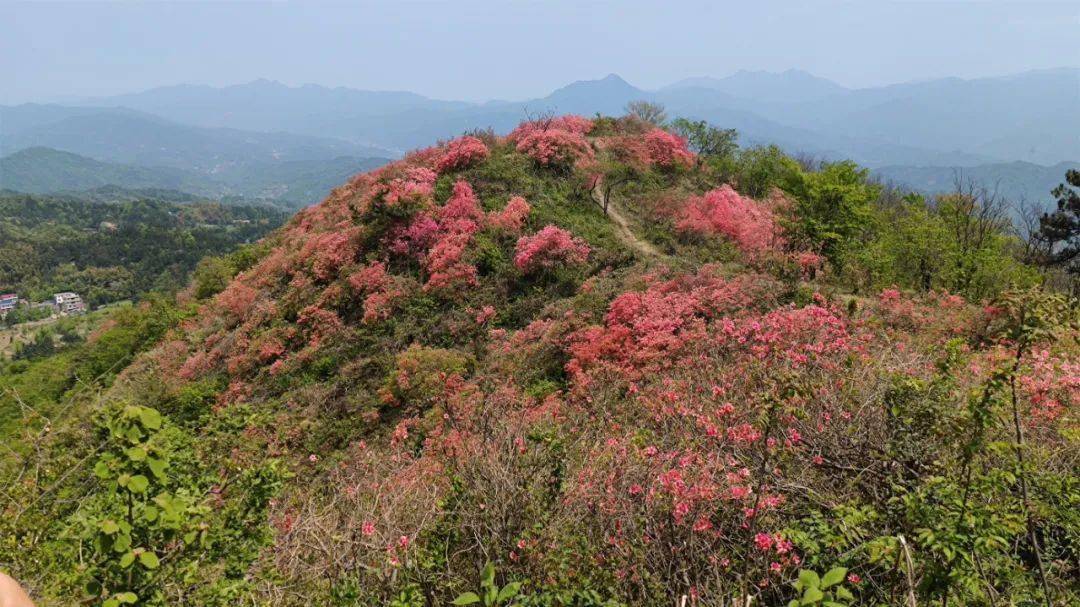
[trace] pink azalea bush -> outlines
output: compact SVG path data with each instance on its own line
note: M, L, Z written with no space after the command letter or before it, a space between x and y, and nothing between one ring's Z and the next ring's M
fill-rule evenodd
M508 135L508 139L518 151L527 155L540 165L562 168L570 168L580 161L593 159L593 152L585 134L592 125L587 120L574 117L559 120L524 122Z
M488 215L488 223L495 229L510 233L517 233L521 231L527 218L531 208L527 201L522 196L515 196L510 199L505 207L501 211L493 212Z
M437 172L440 173L467 168L487 159L490 153L486 145L478 138L471 136L464 136L449 142L446 146L442 157L437 164Z
M590 250L588 245L565 230L553 225L548 225L533 235L521 237L517 242L514 258L514 265L525 274L560 267L574 266L584 264L588 257Z
M681 217L675 226L680 233L702 236L721 235L731 239L739 248L748 253L754 254L777 248L783 242L778 224L772 212L751 199L740 195L727 184L702 196L692 197L687 201Z
M679 166L687 167L693 164L695 157L693 153L688 150L686 141L681 137L662 129L653 129L644 136L643 143L648 158L651 163L661 167L668 168Z

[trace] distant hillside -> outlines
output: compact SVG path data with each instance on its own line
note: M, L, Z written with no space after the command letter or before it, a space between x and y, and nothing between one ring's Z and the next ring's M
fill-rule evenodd
M167 167L148 167L102 162L73 153L42 147L34 147L21 150L10 155L0 158L0 188L30 193L45 193L84 190L110 185L115 185L127 188L157 188L207 194L214 189L211 179L190 171Z
M145 196L132 200L106 203L74 195L46 196L0 192L0 292L14 292L38 302L56 291L77 291L92 305L131 298L151 290L171 291L185 286L188 274L203 256L227 253L242 244L253 242L282 224L288 216L284 211L263 206L227 206L210 202L177 202Z
M980 165L972 167L940 167L888 166L877 168L873 172L877 177L929 193L941 193L953 190L957 179L978 183L992 189L996 188L1000 195L1014 202L1025 200L1035 202L1051 200L1050 191L1063 181L1067 170L1080 168L1080 162L1065 162L1048 166L1019 162Z
M303 206L320 200L334 187L355 174L368 171L387 162L386 158L358 158L346 156L323 160L306 160L241 163L211 174L173 167L147 166L104 162L76 154L43 147L23 149L0 159L0 189L41 194L95 190L108 186L129 190L173 190L211 198L234 197L271 200L289 207Z

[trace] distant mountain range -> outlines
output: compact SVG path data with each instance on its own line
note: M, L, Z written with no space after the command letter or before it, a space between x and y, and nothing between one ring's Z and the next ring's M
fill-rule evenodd
M654 91L640 89L613 74L602 79L574 82L540 99L478 103L438 100L407 92L380 92L309 85L293 87L265 80L224 87L182 85L111 97L86 99L75 105L27 104L0 108L0 154L44 146L113 165L128 182L149 179L133 167L153 167L161 183L185 183L197 177L228 191L324 195L320 165L332 174L361 165L363 159L392 157L478 127L505 132L530 115L544 113L619 114L629 101L641 99L664 103L670 115L704 119L722 127L738 129L742 145L774 143L790 151L828 159L851 158L886 175L926 184L943 167L951 176L951 167L989 167L969 172L993 178L1033 174L1026 184L1042 185L1038 166L996 173L1018 161L1045 167L1080 160L1080 68L1030 71L1013 76L964 80L953 78L854 90L795 69L779 73L741 71L724 78L689 78ZM19 178L40 187L87 179L90 174L27 175L24 162ZM15 174L0 174L0 187L13 187ZM75 166L53 158L54 166Z
M1018 161L1010 163L987 164L973 167L893 166L880 167L872 171L875 175L886 181L905 185L916 190L932 194L954 191L957 181L964 183L971 181L984 186L1013 202L1024 200L1031 202L1047 201L1051 198L1050 191L1064 181L1066 172L1070 169L1080 169L1080 162L1064 162L1048 166Z

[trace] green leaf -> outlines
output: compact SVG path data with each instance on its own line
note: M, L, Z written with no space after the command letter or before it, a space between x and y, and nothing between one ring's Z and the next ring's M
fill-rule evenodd
M147 456L146 450L142 447L136 446L137 447L132 447L126 450L125 453L130 460L137 462L145 460Z
M141 565L148 569L156 569L160 564L159 559L154 552L147 551L140 554L139 557L139 561Z
M799 581L803 584L803 587L807 590L814 588L818 588L820 585L820 579L817 573L811 570L800 570L798 577Z
M844 567L836 567L829 570L823 577L821 581L821 588L828 588L841 582L842 582L848 570Z
M102 607L119 607L119 601L114 598L110 598L105 600L102 604Z
M484 567L481 574L481 584L490 585L494 583L494 579L495 571L493 563L489 561Z
M848 601L853 601L855 597L848 589L842 586L836 587L835 593L838 598L844 599Z
M846 607L844 604L833 601L824 601L822 604L823 607Z
M521 587L521 582L511 582L504 586L499 592L496 600L501 603L510 599L517 595Z
M160 428L162 420L160 413L154 409L146 407L142 407L139 411L139 415L140 421L145 428L152 430L156 430Z
M799 607L799 601L796 599L790 600L787 607Z
M149 522L153 522L157 520L159 513L158 509L152 505L148 505L144 508L142 516L145 521Z
M480 597L476 593L470 592L465 592L451 602L452 605L468 605L480 602Z
M150 469L154 476L160 479L164 478L167 465L164 461L153 457L148 457L146 461L146 465Z
M135 493L142 493L146 491L149 485L149 481L147 477L143 475L136 475L130 478L128 485L128 489Z
M126 487L129 481L130 481L131 475L125 473L118 476L117 479L117 484L121 487Z
M95 464L94 471L95 475L100 479L104 479L109 477L111 472L108 464L104 461L99 461Z
M117 552L125 552L131 547L131 536L127 533L119 533L116 537L113 543L113 550Z
M99 526L102 532L109 535L113 534L119 531L119 527L115 521L109 520L105 520L100 523Z
M133 551L128 551L120 558L119 563L120 567L125 569L129 567L134 563L136 556Z
M824 597L824 593L817 587L810 587L805 592L801 601L801 605L810 605L821 601Z
M132 604L136 603L139 600L136 594L132 592L124 592L116 595L117 600L121 603Z

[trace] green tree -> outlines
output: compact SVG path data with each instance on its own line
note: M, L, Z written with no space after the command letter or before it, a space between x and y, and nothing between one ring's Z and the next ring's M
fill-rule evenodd
M1066 183L1062 183L1053 190L1052 194L1056 199L1056 210L1042 215L1039 220L1039 229L1033 236L1036 253L1035 260L1042 265L1065 267L1069 273L1080 273L1080 231L1080 171L1071 168L1066 175Z
M841 260L843 252L867 235L871 222L871 202L876 199L881 187L868 181L868 171L849 161L823 164L822 170L815 172L800 172L794 184L788 191L795 196L798 229L801 234L835 263Z
M717 158L728 159L733 158L738 149L737 139L738 135L736 129L721 129L711 125L704 120L694 121L679 117L672 124L672 130L677 134L687 140L689 148L700 156L706 158Z

